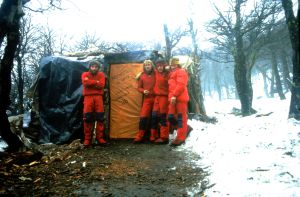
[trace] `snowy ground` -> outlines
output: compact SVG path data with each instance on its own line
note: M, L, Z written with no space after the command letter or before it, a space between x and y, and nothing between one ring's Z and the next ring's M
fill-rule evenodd
M208 116L215 116L219 121L215 124L209 124L193 120L189 120L189 124L194 128L185 145L178 150L190 150L200 155L199 165L208 166L211 173L209 177L209 184L216 184L212 188L208 189L205 194L212 197L219 196L250 196L281 197L300 196L300 122L293 119L288 120L289 99L283 101L278 98L272 99L258 99L253 101L253 106L258 112L257 114L247 117L234 116L231 112L233 107L240 108L240 104L238 100L216 101L207 99L205 103ZM265 116L257 117L257 115L271 113L269 116Z
M210 124L201 122L194 120L189 120L189 123L194 129L184 145L178 148L178 151L185 150L192 151L200 155L199 165L206 167L207 165L211 174L208 179L209 184L216 184L206 191L205 195L210 197L229 196L239 197L243 196L282 197L293 197L300 196L300 122L292 119L287 119L289 106L289 99L283 101L278 98L270 99L257 99L253 101L253 107L259 112L249 117L242 117L231 114L232 107L240 108L240 104L238 100L226 100L222 102L207 98L205 102L206 111L209 116L215 116L219 121L215 124ZM257 115L261 115L271 113L270 115L257 117ZM0 143L0 149L4 146Z
M0 152L3 152L5 147L7 147L7 144L3 141L1 137L0 138Z

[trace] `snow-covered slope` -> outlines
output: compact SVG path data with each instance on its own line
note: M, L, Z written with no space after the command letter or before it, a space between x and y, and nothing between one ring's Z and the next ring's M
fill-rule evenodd
M201 122L194 120L189 120L189 123L194 129L184 145L178 150L190 150L200 155L199 165L208 166L211 174L208 178L210 184L216 184L204 193L208 196L272 196L300 196L300 122L293 119L287 119L289 107L289 99L285 100L275 99L262 99L254 100L253 107L259 112L249 117L242 117L231 114L232 107L240 108L240 104L238 100L226 100L221 102L207 99L205 104L208 115L217 117L218 121L215 125Z

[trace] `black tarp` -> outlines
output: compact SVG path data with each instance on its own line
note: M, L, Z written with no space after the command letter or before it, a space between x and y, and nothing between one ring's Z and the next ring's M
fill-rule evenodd
M82 93L81 74L88 70L88 60L77 60L68 57L54 56L51 56L41 59L39 77L37 81L38 91L39 113L41 130L39 142L42 143L52 143L59 144L66 143L73 139L82 138L83 134L82 110L83 108L82 100L83 102ZM135 62L142 62L146 59L151 59L155 61L157 55L151 51L137 51L133 52L107 54L102 59L97 57L93 58L102 62L104 66L102 69L108 77L109 65L113 64ZM106 80L109 84L109 79Z
M51 56L44 58L41 62L38 84L40 121L41 127L41 132L40 143L63 143L68 141L73 134L80 134L82 129L81 113L82 109L82 98L81 94L82 90L81 79L81 74L88 70L88 63L83 61L75 61L62 57Z

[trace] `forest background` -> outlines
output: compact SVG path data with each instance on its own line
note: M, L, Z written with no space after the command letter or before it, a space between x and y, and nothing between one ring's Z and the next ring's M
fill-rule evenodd
M1 129L1 136L9 144L14 144L18 140L10 131L7 116L21 114L30 108L30 99L26 93L39 71L39 62L44 57L52 55L65 55L76 52L96 50L108 53L114 53L149 49L160 51L168 61L171 56L188 55L194 63L186 68L190 74L189 88L191 96L190 108L192 112L207 116L203 100L217 94L219 99L230 98L239 98L241 106L240 113L244 116L252 115L256 111L252 106L253 97L256 91L252 86L252 79L260 76L264 89L264 96L272 97L277 93L281 99L286 99L286 93L291 92L291 101L288 117L300 118L300 112L299 108L300 98L299 33L299 1L295 2L288 0L277 1L265 0L255 1L235 0L225 2L221 1L211 1L209 5L200 5L195 1L191 0L185 5L182 0L175 3L167 1L160 5L159 3L143 1L144 9L128 9L138 4L135 0L122 3L113 0L114 10L106 9L104 5L95 6L93 2L83 4L90 7L79 6L74 2L70 1L66 4L59 0L52 0L43 5L37 1L16 0L12 1L2 0L0 10L0 53L1 57L0 82L0 105ZM102 17L84 20L80 20L84 14L96 13L102 16L98 13L105 13ZM200 13L213 16L206 21L198 14ZM144 39L143 36L149 36L149 32L158 39ZM150 19L144 20L137 20L144 15L151 15ZM71 16L71 4L78 9ZM91 30L87 24L92 24L92 28L98 25L100 29ZM74 24L75 29L68 28L68 24ZM112 39L108 39L106 32L110 32ZM134 40L126 35L132 35L138 39ZM115 25L120 20L124 25ZM131 25L126 25L125 21L131 21ZM109 24L112 29L108 29L105 25ZM213 10L206 14L205 10ZM62 28L71 32L66 33ZM99 12L91 8L96 7ZM56 17L56 13L62 13Z

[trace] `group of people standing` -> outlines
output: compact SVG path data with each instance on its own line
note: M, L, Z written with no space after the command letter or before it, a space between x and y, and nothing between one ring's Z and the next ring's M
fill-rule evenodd
M147 123L151 118L150 141L156 144L169 144L169 131L176 129L177 133L176 138L171 143L171 145L176 146L180 145L184 143L188 133L187 118L187 106L189 99L187 86L188 82L188 75L186 71L180 67L179 58L171 58L169 66L164 59L159 59L154 63L150 60L145 60L143 64L144 70L138 80L138 91L143 94L143 102L140 114L139 130L135 137L134 142L138 143L143 141L144 136L147 129Z
M188 75L186 71L180 67L179 58L172 58L169 66L164 59L158 59L155 63L150 60L145 60L143 63L143 71L138 78L138 91L143 94L143 102L140 113L139 130L136 135L134 141L135 143L139 143L143 142L146 131L150 129L150 141L156 144L169 144L169 131L176 129L177 133L176 137L171 143L174 147L184 143L188 132L187 119L187 104L189 100L187 87L188 81ZM81 77L83 86L84 106L83 112L84 130L84 140L83 145L87 147L91 146L91 139L96 121L96 139L99 145L107 144L104 138L104 114L103 97L105 82L105 77L104 73L100 71L100 63L97 61L91 61L89 64L89 71L82 73ZM151 120L151 128L148 129L149 120Z

